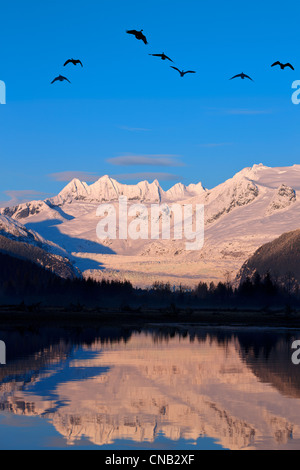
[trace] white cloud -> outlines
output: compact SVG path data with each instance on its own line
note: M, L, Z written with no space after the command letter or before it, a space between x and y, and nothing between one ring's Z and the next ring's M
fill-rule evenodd
M234 145L231 143L209 143L205 144L199 144L200 147L211 148L213 148L220 147Z
M160 181L175 181L177 182L182 180L183 179L179 176L174 174L161 172L143 172L139 173L133 173L125 174L111 175L111 177L117 180L130 181L136 180L140 181L143 180L152 181L156 179Z
M46 193L41 192L32 190L9 190L2 192L11 199L7 200L9 201L0 201L0 207L7 207L14 206L37 199L43 198L46 197Z
M53 173L47 176L51 177L50 178L55 180L56 181L64 182L68 182L75 178L77 178L82 181L89 182L94 182L98 180L99 176L93 173L86 172L80 171L66 171L64 172Z
M120 129L125 130L131 132L150 132L151 130L152 129L144 128L135 127L123 126L118 126Z
M107 162L113 165L118 166L140 166L144 165L151 166L162 166L175 167L184 166L184 162L178 161L179 155L165 154L151 154L149 155L127 155L115 157L108 159Z

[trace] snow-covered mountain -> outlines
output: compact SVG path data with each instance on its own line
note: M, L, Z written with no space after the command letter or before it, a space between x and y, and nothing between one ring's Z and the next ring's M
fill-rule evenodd
M140 182L136 185L126 185L120 183L106 175L102 177L90 186L86 183L74 178L56 197L52 198L48 201L51 205L57 206L66 203L71 203L75 201L82 201L94 203L96 202L101 203L106 202L117 201L120 196L126 196L131 201L135 201L157 203L166 200L182 200L192 196L201 194L205 191L201 184L195 185L191 185L187 187L180 183L177 184L169 190L165 192L161 187L157 179L151 183L144 181Z
M52 242L46 240L40 235L34 231L27 228L16 220L4 215L0 215L0 252L23 259L29 260L53 272L63 278L74 278L80 275L79 270L73 265L68 256L67 252Z
M145 203L175 202L206 194L207 190L203 188L201 183L186 186L179 182L167 191L164 191L157 180L150 183L146 181L141 182L136 185L128 185L119 183L108 176L103 176L97 181L90 185L75 178L68 184L63 189L58 195L44 201L34 201L0 209L0 213L16 219L25 219L43 212L50 219L61 217L59 208L66 204L73 204L77 202L96 203L116 202L122 196L126 196L129 201Z
M151 182L141 182L136 185L124 185L107 176L100 178L96 183L89 185L76 179L70 182L57 196L45 201L37 201L20 205L14 208L1 209L0 213L9 215L14 219L19 219L29 228L39 233L45 238L54 242L73 256L79 269L97 278L128 279L138 285L151 285L155 280L169 281L173 284L194 284L200 281L219 281L230 275L233 279L244 262L261 246L273 240L286 232L300 228L300 165L281 168L270 168L261 164L244 169L225 182L212 189L205 189L201 183L186 186L179 183L167 191L163 190L157 181ZM205 246L199 253L186 251L185 240L130 240L109 240L101 241L97 238L96 229L99 219L96 215L97 208L101 202L110 202L116 206L119 196L127 196L129 203L141 202L149 208L154 203L205 204ZM143 220L145 224L149 223L150 217ZM170 214L172 227L175 219Z
M42 213L44 218L51 219L55 219L59 218L63 219L60 214L59 208L54 209L48 201L34 201L25 203L16 206L0 209L0 214L7 216L16 220L25 219L29 217L37 215Z
M66 252L52 242L45 240L42 236L35 232L26 228L26 227L16 220L8 216L4 215L0 215L0 235L10 239L15 240L21 242L29 243L33 245L46 248L47 247L48 251L59 252L59 254L66 253Z

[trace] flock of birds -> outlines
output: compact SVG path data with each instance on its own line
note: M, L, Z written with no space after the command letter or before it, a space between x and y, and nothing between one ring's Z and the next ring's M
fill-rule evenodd
M135 30L127 30L126 33L135 36L136 39L143 41L145 45L149 44L145 35L144 36L143 29L139 31ZM280 66L281 70L283 70L287 67L292 68L290 69L295 70L292 64L288 63L281 63L279 60L271 65L271 67ZM179 72L180 76L183 77L187 74L191 73L195 75L196 71L190 70L185 71L181 70L174 66L169 66L173 69ZM164 53L158 54L149 54L150 56L157 57L164 61L168 60L173 63L173 60L169 57ZM77 59L68 59L64 64L65 68L68 64L72 64L76 67L79 63L83 68L83 65L81 61ZM253 80L250 76L243 73L237 74L228 80L232 80L237 78ZM64 76L60 75L54 79L51 83L52 84L58 81L62 82L65 81L71 83L69 79Z
M73 59L73 58L68 60L64 63L64 67L71 63L75 66L78 66L76 65L80 64L82 68L83 66L83 65L81 61L77 59ZM54 82L59 81L61 82L66 81L70 83L71 83L69 79L61 75L58 75L51 83L51 84L56 83Z

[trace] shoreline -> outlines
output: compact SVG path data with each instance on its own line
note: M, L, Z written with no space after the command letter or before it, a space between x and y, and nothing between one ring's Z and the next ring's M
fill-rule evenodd
M175 313L166 308L162 309L152 309L122 310L103 308L93 309L83 308L79 310L61 307L17 306L0 306L0 326L38 326L64 326L99 327L109 325L120 326L124 325L138 327L149 326L149 324L158 326L180 324L186 324L198 326L233 327L246 327L287 328L291 329L300 328L300 311L294 311L287 313L282 310L274 311L230 309L180 309Z

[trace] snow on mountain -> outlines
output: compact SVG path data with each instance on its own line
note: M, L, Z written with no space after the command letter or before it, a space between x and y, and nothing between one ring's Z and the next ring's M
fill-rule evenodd
M178 183L175 185L167 191L163 193L163 200L166 201L172 201L176 202L181 201L188 199L192 197L204 195L207 191L203 188L202 183L195 184L191 184L188 186L183 185L182 183Z
M5 215L0 215L0 235L5 236L12 239L38 245L50 246L52 250L56 249L61 252L63 251L52 242L46 241L42 236L35 232L26 228L26 227L17 221Z
M11 218L15 220L26 220L31 217L41 215L44 220L56 220L57 222L64 221L68 216L59 206L55 206L50 203L50 201L33 201L20 204L12 207L0 208L0 215L4 215Z
M212 189L204 189L201 183L187 186L179 183L167 191L162 190L157 180L152 183L142 182L135 185L124 185L107 176L102 177L95 183L90 185L74 180L65 187L59 195L43 203L30 203L14 208L0 210L2 214L8 213L14 219L22 217L22 222L47 239L51 240L76 257L76 265L88 274L99 278L109 276L114 279L125 278L139 285L148 285L158 279L176 284L182 283L195 284L200 280L215 281L224 280L225 273L231 273L233 278L243 264L260 246L273 240L285 232L300 229L300 201L298 195L300 188L300 165L280 168L270 168L261 164L244 169L228 180ZM152 203L205 204L205 246L200 252L188 252L185 248L185 240L174 240L171 231L171 240L141 240L99 240L95 232L99 220L96 215L97 208L101 202L110 202L116 206L120 196L127 196L129 205L138 202L143 203L149 210ZM148 224L152 217L144 217L143 223ZM171 227L175 220L170 212Z
M145 202L160 202L163 191L160 186L157 180L150 184L146 181L141 182L136 185L125 185L118 182L108 176L104 176L90 186L85 183L75 179L68 184L59 194L58 196L50 199L50 203L54 205L61 205L65 203L71 203L75 201L96 202L101 203L106 202L117 201L120 196L126 196L130 200L135 200Z
M106 175L102 177L97 181L89 186L86 182L82 182L77 179L72 180L57 196L49 200L50 204L55 206L76 201L83 201L93 203L97 202L100 203L116 201L122 196L126 196L129 201L157 203L164 201L176 201L203 194L205 191L201 183L191 185L187 187L180 182L165 192L156 179L151 183L144 181L140 182L136 185L128 185L120 183Z
M166 199L176 201L185 199L189 197L190 195L186 187L186 186L181 183L179 183L177 184L171 188L165 193Z
M245 206L253 202L259 195L259 188L254 182L250 180L242 173L238 173L235 177L218 186L206 194L204 204L209 208L206 212L206 223L212 223L219 219L223 215L230 212L235 208Z
M203 186L201 182L200 183L194 184L190 184L190 185L186 187L187 192L192 195L194 196L201 195L206 192L206 190Z
M85 200L89 194L89 189L88 185L84 182L82 182L78 179L73 179L59 194L59 195L49 200L54 205L60 205L66 202Z
M274 195L270 204L267 209L266 214L267 215L271 215L277 211L279 210L283 210L287 208L293 204L296 200L296 191L292 188L284 184L282 184Z
M65 278L71 278L78 277L80 273L73 265L68 256L67 252L54 243L45 239L40 235L34 231L27 228L16 220L4 215L0 215L0 252L24 259L28 259L54 272L59 276Z
M6 215L13 218L17 220L20 219L24 219L30 216L38 214L43 211L47 211L49 213L51 210L47 204L43 201L33 201L31 202L25 203L17 205L17 206L0 209L0 214Z

